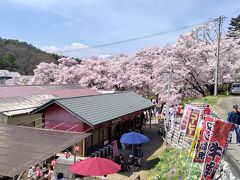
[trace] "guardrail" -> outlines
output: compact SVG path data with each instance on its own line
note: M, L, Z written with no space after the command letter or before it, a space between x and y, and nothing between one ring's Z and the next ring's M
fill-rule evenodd
M167 144L169 144L177 148L184 148L188 150L190 149L193 139L185 136L180 132L180 127L181 119L179 118L180 119L175 119L174 129L171 134L169 131L168 131L166 135ZM236 163L236 159L228 152L230 151L226 151L224 156L225 158L224 159L228 161L231 166L231 168L229 168L229 170L225 166L221 169L222 171L221 175L222 177L224 172L226 176L226 172L229 171L228 173L229 174L233 177L233 171L235 171L238 176L240 176L240 168L238 164ZM221 113L219 113L216 109L211 106L210 105L211 111L211 116L218 118L223 119ZM191 103L190 105L197 107L202 110L204 108L204 104L202 103ZM162 119L160 122L160 132L163 131L164 133L164 122ZM233 167L234 170L232 170Z
M175 119L174 130L171 132L168 131L166 134L167 143L171 144L173 146L178 148L182 148L189 149L193 140L193 138L188 138L190 137L185 136L180 132L180 128L181 118L177 118ZM214 108L211 106L210 105L211 111L211 116L218 118L222 118L221 114ZM191 103L188 105L191 105L197 107L202 110L203 109L205 104L203 103ZM163 120L161 120L160 123L160 131L162 131L165 129L164 126Z

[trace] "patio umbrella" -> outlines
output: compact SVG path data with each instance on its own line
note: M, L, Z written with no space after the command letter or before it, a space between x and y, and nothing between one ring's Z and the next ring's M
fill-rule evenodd
M124 144L132 144L132 155L133 153L133 144L141 144L145 143L149 141L149 138L146 136L142 134L135 132L130 132L123 134L120 139L120 142Z
M93 157L94 158L90 158L74 163L71 167L70 165L70 170L72 173L87 176L101 176L115 173L121 170L121 166L114 162L105 158Z

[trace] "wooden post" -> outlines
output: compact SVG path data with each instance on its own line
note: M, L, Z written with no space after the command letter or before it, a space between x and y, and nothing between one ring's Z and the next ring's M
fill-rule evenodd
M74 160L74 165L76 162L76 152L75 148L76 150L76 145L73 146ZM72 174L73 179L75 179L75 174Z
M78 154L82 157L83 157L83 140L81 140L79 144L80 148L80 150Z
M149 125L149 129L151 129L151 125L152 121L151 122L152 117L152 113L150 109L149 111L149 116L150 120Z
M86 142L86 138L82 140L82 157L85 157L85 153L86 147L85 148L86 145L85 140Z

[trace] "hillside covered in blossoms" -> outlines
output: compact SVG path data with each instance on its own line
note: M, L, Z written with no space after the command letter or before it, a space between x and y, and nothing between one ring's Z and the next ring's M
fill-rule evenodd
M90 57L85 59L81 62L77 61L70 57L58 59L58 63L47 63L43 62L38 65L34 71L34 75L29 84L35 85L48 84L79 84L84 87L88 87L106 90L115 90L119 91L126 90L133 90L145 96L158 95L165 102L166 96L167 85L169 81L169 74L171 71L171 86L172 100L181 100L187 98L202 96L213 94L214 87L214 76L216 56L216 49L217 43L214 34L210 25L205 25L197 28L189 32L179 36L175 44L158 47L147 48L139 50L134 56L123 55L119 55L111 59L107 59L96 57ZM226 36L221 39L219 79L219 84L230 83L237 80L240 66L240 53L239 38ZM19 82L12 80L8 84L18 84Z

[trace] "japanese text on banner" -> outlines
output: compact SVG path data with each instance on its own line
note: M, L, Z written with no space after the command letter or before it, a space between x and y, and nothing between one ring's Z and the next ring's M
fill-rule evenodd
M200 135L199 142L197 147L195 156L194 161L195 162L203 163L204 161L207 148L209 139L210 139L210 135L213 130L214 118L209 116L208 116L204 119L203 123L202 128Z
M216 167L221 159L223 155L227 140L229 133L232 127L232 124L220 120L216 120L215 123L212 136L211 137L207 151L206 156L206 158L204 166L204 170L202 174L201 180L210 180L213 172Z
M187 128L190 116L190 115L192 108L191 106L187 105L186 105L184 109L184 111L180 127L180 131L185 135Z
M186 135L192 137L194 137L195 133L198 123L200 115L200 110L198 109L192 109L190 113L189 121L187 126Z

